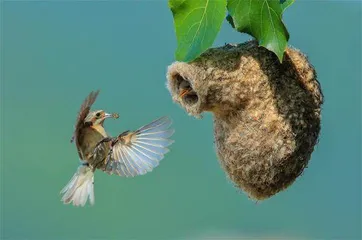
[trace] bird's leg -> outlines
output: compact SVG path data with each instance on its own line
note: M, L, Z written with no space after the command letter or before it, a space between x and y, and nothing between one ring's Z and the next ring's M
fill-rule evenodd
M111 137L106 137L104 138L96 144L95 149L99 147L99 145L103 144L101 143L109 142L115 139Z
M114 141L114 138L110 137L106 137L104 138L96 144L95 148L94 146L93 154L95 154L97 150L102 146L100 145L106 142Z
M112 153L113 153L113 147L119 140L118 138L114 138L111 143L111 147L109 151L105 160L105 169L107 172L108 166L111 161L110 161Z
M112 148L107 155L106 159L105 160L105 171L107 171L109 163L112 162L110 160L112 152Z
M104 162L104 170L107 170L110 158L113 151L112 147L113 147L114 143L113 145L113 142L118 139L111 138L107 138L109 137L102 139L96 146L94 149L93 154L95 154L96 150L97 152L99 146L103 143L112 141L110 145L111 145L111 147L106 156L105 161L101 161L94 167L96 168Z
M107 172L108 164L109 166L111 156L113 152L113 147L118 141L119 140L117 136L117 138L108 138L110 137L103 139L103 140L99 142L101 143L102 141L105 142L111 142L110 147L110 149L106 157L105 161L104 165L105 163L105 169Z

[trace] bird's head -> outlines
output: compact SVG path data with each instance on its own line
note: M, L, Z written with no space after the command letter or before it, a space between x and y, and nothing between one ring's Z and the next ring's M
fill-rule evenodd
M116 113L111 114L106 112L102 110L97 110L95 111L91 111L87 116L84 121L84 123L87 123L93 125L103 125L104 120L107 118L117 118L120 116Z
M192 88L190 82L186 81L182 81L179 86L179 97L181 98L192 95L196 95L195 91Z

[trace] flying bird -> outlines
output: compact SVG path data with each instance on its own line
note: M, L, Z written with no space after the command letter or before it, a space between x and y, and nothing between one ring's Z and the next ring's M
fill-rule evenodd
M89 94L81 106L76 122L74 133L71 142L75 143L81 163L73 177L61 191L63 204L73 203L74 206L84 206L89 198L90 205L95 204L94 189L94 173L97 169L110 174L115 174L122 177L133 177L143 175L157 167L164 156L169 150L167 147L175 141L168 139L173 135L174 130L169 128L173 121L168 117L162 117L134 131L129 130L122 133L115 137L109 136L104 128L104 121L108 118L117 118L120 116L116 113L111 114L101 110L90 111L99 93L99 90Z

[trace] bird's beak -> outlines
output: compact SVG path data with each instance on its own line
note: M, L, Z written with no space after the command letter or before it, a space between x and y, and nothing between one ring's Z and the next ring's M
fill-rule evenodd
M189 89L185 89L181 91L179 95L180 99L181 98L189 93L191 91Z
M119 118L119 115L116 113L111 114L109 113L105 113L104 118L104 119L109 118L116 118L114 119Z

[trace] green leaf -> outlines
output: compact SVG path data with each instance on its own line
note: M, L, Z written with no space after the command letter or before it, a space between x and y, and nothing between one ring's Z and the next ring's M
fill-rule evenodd
M227 7L233 21L227 18L231 25L238 31L247 33L253 36L258 40L260 45L275 53L278 57L280 62L282 62L283 57L289 38L289 34L285 26L282 21L282 14L284 10L292 4L295 0L286 0L282 1L278 0L229 0Z
M283 11L295 2L295 0L294 0L280 0L281 6L282 8L282 12L285 12Z
M226 15L226 10L227 0L169 0L169 7L173 13L175 30L178 44L176 52L176 60L187 62L194 60L196 58L210 47L211 47L220 29Z

